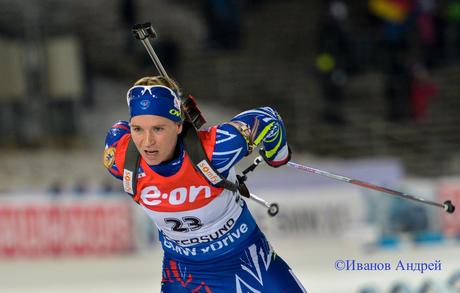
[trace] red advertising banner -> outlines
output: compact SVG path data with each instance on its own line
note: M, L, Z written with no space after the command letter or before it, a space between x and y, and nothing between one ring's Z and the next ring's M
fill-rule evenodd
M30 257L56 255L95 255L119 253L130 251L133 247L133 221L130 209L125 201L107 200L92 200L90 201L54 202L26 202L22 201L0 202L0 256L7 257L16 257L25 256Z
M447 200L451 200L453 204L456 208L455 212L453 214L449 214L444 212L442 214L442 228L446 236L460 236L460 184L450 183L442 183L439 188L438 197L440 202L443 202Z

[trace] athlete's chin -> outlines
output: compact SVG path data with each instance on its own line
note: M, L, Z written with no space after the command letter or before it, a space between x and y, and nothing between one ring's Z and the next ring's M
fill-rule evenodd
M162 161L162 159L157 156L154 157L156 158L149 157L151 156L145 156L144 154L143 158L147 163L149 165L157 165L161 163Z

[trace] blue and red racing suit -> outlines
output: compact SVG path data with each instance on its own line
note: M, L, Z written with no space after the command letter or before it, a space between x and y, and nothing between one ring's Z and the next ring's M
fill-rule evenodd
M154 222L158 228L160 241L164 250L162 292L211 292L215 293L226 292L306 292L289 267L274 251L259 228L242 198L231 191L213 186L195 169L180 140L178 141L175 159L151 167L141 158L138 176L137 192L133 198ZM275 166L284 164L289 158L284 125L280 116L272 108L264 107L244 112L236 116L230 121L199 132L199 136L208 157L215 168L226 178L231 181L236 182L235 164L250 153L252 149L262 142L270 165ZM106 139L104 162L110 173L121 180L127 146L130 139L130 130L128 122L120 121L111 128Z

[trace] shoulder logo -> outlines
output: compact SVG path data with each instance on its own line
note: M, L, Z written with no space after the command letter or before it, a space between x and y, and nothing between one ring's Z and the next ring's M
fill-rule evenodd
M112 167L114 165L115 161L115 148L113 147L109 147L104 150L104 159L103 157L104 166L108 169Z

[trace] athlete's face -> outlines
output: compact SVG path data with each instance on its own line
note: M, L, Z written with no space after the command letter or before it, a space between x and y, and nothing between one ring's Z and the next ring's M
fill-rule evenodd
M132 118L130 124L132 138L139 152L145 161L150 165L156 165L173 158L178 136L182 130L182 125L160 116L154 115L140 115Z

